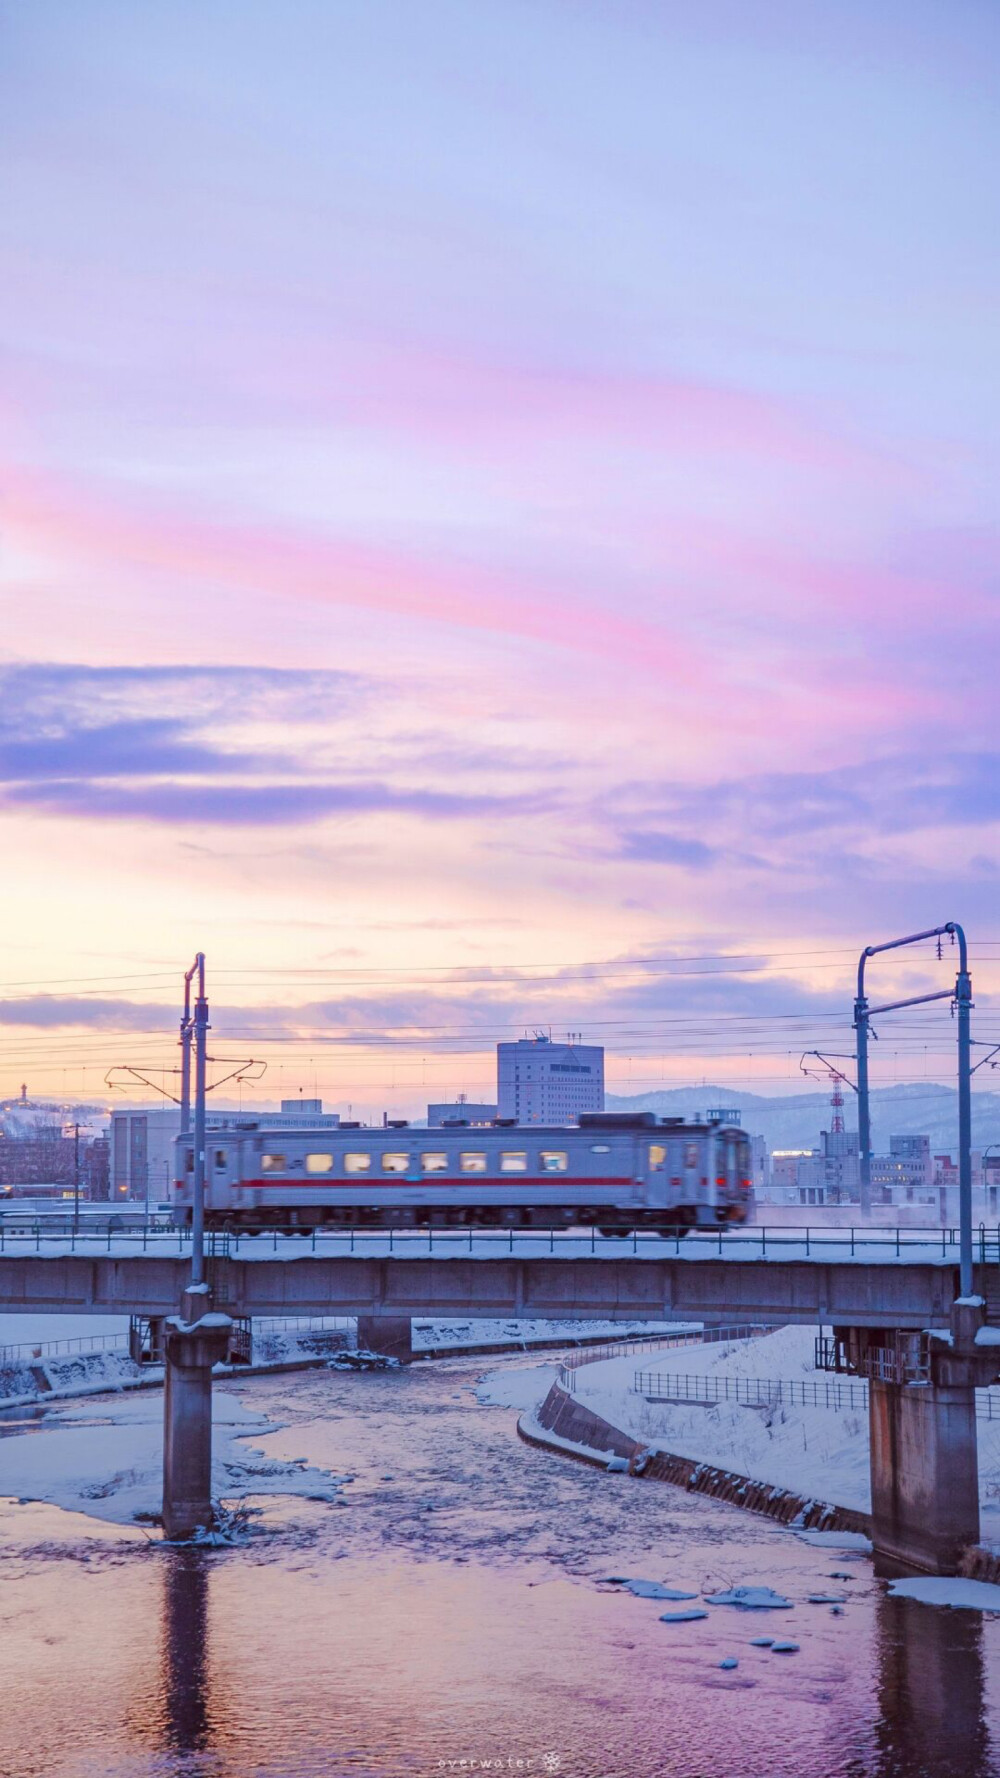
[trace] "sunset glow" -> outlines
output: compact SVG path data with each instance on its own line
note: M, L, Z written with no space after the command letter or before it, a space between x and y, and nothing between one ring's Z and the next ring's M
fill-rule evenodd
M219 1054L264 1054L266 1099L315 1088L332 1108L419 1115L428 1098L490 1088L496 1040L540 1026L606 1043L612 1092L707 1079L791 1091L803 1047L846 1036L857 951L868 941L958 918L971 936L978 1039L1000 1040L1000 805L996 708L996 300L994 16L974 3L807 7L495 0L153 7L3 7L3 535L0 738L5 917L0 935L0 1089L99 1096L112 1063L173 1066L180 972L204 949ZM952 1078L946 1008L883 1031L878 1079ZM886 988L938 980L931 950L881 965Z

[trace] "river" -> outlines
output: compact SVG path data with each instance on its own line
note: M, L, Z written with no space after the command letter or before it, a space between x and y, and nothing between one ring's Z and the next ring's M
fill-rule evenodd
M496 1371L510 1399L539 1387L533 1360L455 1359L372 1376L320 1371L246 1379L224 1386L280 1425L262 1444L269 1453L351 1474L339 1500L266 1499L250 1541L222 1551L168 1550L137 1527L119 1528L47 1505L6 1501L0 1507L2 1678L0 1769L5 1778L398 1778L486 1770L587 1778L995 1778L1000 1762L1000 1620L889 1597L863 1554L812 1545L758 1517L669 1487L605 1474L524 1445L515 1435L515 1408L476 1401L476 1380ZM646 1576L690 1592L742 1583L770 1585L795 1602L791 1611L743 1613L719 1605L700 1622L662 1624L663 1605L602 1583L608 1575ZM781 1656L749 1645L762 1633L794 1639L800 1652ZM806 1600L815 1589L847 1594L842 1612ZM22 1433L43 1440L60 1418L55 1410Z

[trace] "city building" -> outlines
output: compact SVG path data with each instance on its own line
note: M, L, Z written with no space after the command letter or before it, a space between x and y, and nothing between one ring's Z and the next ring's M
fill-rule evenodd
M915 1204L937 1205L929 1137L922 1135L892 1135L889 1155L873 1155L871 1162L872 1203Z
M110 1196L116 1200L132 1198L157 1202L165 1200L173 1171L173 1145L180 1132L180 1109L175 1105L125 1107L112 1111L110 1135ZM280 1128L304 1125L334 1128L340 1125L339 1114L323 1112L321 1099L282 1100L280 1111L241 1112L209 1109L206 1120L208 1130L259 1127Z
M804 1149L772 1150L770 1172L770 1196L775 1203L798 1203L799 1170L802 1163L812 1161L813 1151Z
M971 1191L974 1222L996 1222L998 1215L998 1189L1000 1185L1000 1167L996 1156L984 1155L982 1151L973 1150L971 1154ZM932 1157L932 1200L938 1204L941 1224L957 1226L959 1217L959 1169L957 1161L949 1154L937 1154Z
M546 1036L540 1035L498 1045L498 1116L522 1124L555 1125L572 1123L582 1113L604 1110L604 1052L601 1046L585 1046L569 1041L561 1044Z
M81 1125L78 1136L64 1134L65 1126L53 1125L36 1128L28 1134L0 1133L0 1190L30 1193L43 1186L59 1187L72 1192L79 1171L79 1189L84 1198L107 1198L108 1146L107 1137L93 1137L89 1127Z
M436 1126L449 1122L465 1122L473 1126L491 1125L498 1116L498 1104L470 1101L462 1094L454 1102L438 1102L427 1105L427 1122L429 1126Z
M774 1150L771 1155L769 1198L777 1204L832 1205L856 1202L860 1195L860 1166L857 1134L841 1131L821 1131L819 1148L809 1150Z

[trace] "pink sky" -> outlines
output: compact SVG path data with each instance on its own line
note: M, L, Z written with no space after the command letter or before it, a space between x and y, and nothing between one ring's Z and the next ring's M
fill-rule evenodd
M823 6L623 5L436 0L416 18L404 0L131 8L116 0L26 8L0 2L3 334L0 781L7 914L0 943L0 1090L97 1091L108 1063L146 1056L167 1067L177 972L199 946L210 955L220 1040L268 1046L270 1094L316 1083L332 1104L418 1112L425 1096L490 1086L492 1040L541 1024L606 1039L613 1087L714 1078L792 1088L800 1048L844 1037L853 959L862 943L956 917L971 933L980 1037L1000 1039L996 673L996 117L989 84L997 21L975 3ZM951 1033L944 1013L884 1032L883 1078L948 1077ZM734 958L716 983L682 958ZM923 963L903 959L885 979L920 981Z

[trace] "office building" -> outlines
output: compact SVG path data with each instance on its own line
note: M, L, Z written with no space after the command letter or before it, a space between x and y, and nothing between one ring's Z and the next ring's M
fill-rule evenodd
M556 1125L573 1123L581 1113L604 1110L604 1052L602 1047L553 1042L547 1035L498 1044L498 1116L527 1125Z
M468 1101L463 1094L457 1100L450 1102L438 1102L427 1105L427 1125L432 1127L451 1122L465 1122L473 1126L482 1126L491 1125L498 1116L498 1106L494 1103Z

